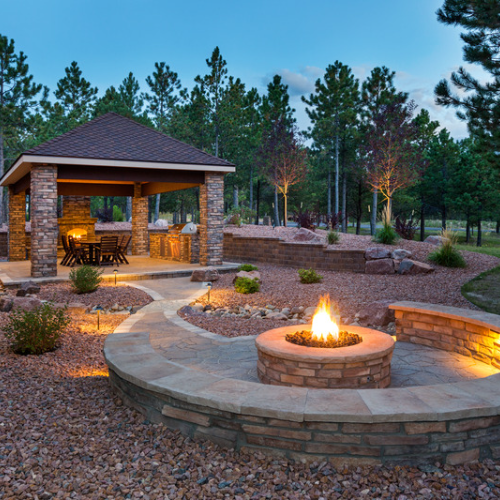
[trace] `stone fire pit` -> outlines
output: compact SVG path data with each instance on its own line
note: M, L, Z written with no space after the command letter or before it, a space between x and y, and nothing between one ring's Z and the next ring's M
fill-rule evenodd
M319 348L299 346L285 340L285 336L298 330L299 326L295 325L271 330L259 335L255 341L258 353L258 374L261 381L267 384L319 388L387 388L391 381L390 364L395 344L391 336L376 330L360 327L350 326L342 328L361 336L364 340L357 345L337 348ZM310 325L303 325L304 329L310 328Z

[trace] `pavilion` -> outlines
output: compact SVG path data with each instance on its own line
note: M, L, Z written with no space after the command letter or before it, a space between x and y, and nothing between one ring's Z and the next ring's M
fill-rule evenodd
M200 265L222 265L224 175L235 171L234 165L115 113L107 113L62 135L22 153L0 180L0 185L9 187L9 236L8 241L9 261L26 260L25 212L26 208L26 195L30 194L31 212L31 277L49 277L57 275L57 251L59 236L59 227L57 213L57 199L61 194L64 198L64 216L90 218L90 196L132 196L132 255L147 255L148 233L148 196L200 186Z

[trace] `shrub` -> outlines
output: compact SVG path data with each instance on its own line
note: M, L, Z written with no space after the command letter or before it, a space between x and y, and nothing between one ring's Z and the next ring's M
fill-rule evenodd
M329 216L327 215L326 217L327 225L331 230L335 230L339 228L339 226L342 221L342 212L340 211L337 213L333 213Z
M298 272L300 278L300 282L305 284L309 284L321 282L323 278L323 276L318 274L314 269L311 268L307 270L305 269L299 269Z
M304 211L306 212L299 212L294 214L294 221L297 222L298 226L301 228L309 229L314 231L316 226L315 225L313 220L314 214L308 210Z
M413 240L418 227L418 223L411 218L407 221L403 216L397 216L395 220L395 230L398 235L402 238L406 240Z
M70 320L66 313L66 309L55 308L49 303L45 303L37 308L30 311L18 310L11 312L8 324L4 328L4 333L6 338L11 341L11 347L15 353L22 354L41 354L52 351L58 347L58 342L61 335L64 330L69 324Z
M377 231L373 239L376 242L384 244L391 245L395 243L398 239L398 235L394 229L391 224L391 214L388 203L383 211L382 216L382 228Z
M441 235L444 239L442 245L428 256L429 260L439 265L447 267L458 268L463 268L467 266L465 260L461 254L455 247L458 237L455 233L450 232L452 231L443 230Z
M238 277L235 281L235 290L237 293L248 294L255 293L260 291L260 287L259 282L255 279L244 277Z
M231 214L227 217L226 222L228 224L237 225L235 226L240 227L242 223L241 218L241 216L237 213L233 213L235 214Z
M327 241L330 246L339 242L340 237L338 232L333 230L330 230L327 234Z
M70 272L69 277L71 284L76 293L89 293L95 291L99 287L102 280L102 276L103 270L92 266L84 265L76 269L72 269Z
M113 216L113 221L116 221L121 222L125 221L125 217L122 211L118 206L114 205L113 208L113 213L112 218Z
M237 270L239 271L243 271L247 272L256 271L258 270L258 267L255 266L250 264L243 264L239 266Z
M99 221L100 222L104 223L109 222L113 222L113 209L111 208L101 208L96 211L96 215Z

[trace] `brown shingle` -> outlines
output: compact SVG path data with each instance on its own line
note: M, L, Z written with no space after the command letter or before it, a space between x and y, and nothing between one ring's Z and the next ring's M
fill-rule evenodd
M191 146L115 113L107 113L64 134L24 152L23 155L51 156L56 157L71 157L95 159L190 164L220 166L234 166L230 162L213 156Z

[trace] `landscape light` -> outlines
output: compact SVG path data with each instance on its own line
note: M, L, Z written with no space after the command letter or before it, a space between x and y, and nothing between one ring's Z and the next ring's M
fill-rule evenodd
M114 285L116 288L117 284L117 276L118 270L114 269L113 271L114 275Z
M210 294L213 284L212 286L212 282L207 282L206 286L208 289L208 301L210 304Z
M95 310L97 310L97 328L98 332L100 328L100 312L104 310L104 308L102 306L98 305Z

